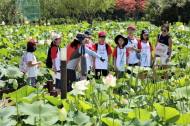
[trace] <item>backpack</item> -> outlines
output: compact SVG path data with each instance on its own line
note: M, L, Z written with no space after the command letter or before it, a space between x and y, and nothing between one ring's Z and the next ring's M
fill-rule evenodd
M28 53L24 53L21 59L21 61L19 65L19 70L24 73L28 72L27 71L27 63L26 54Z
M108 55L108 48L109 46L106 42L106 49ZM98 49L98 43L95 44L96 52Z
M51 52L51 48L53 47L57 47L55 44L54 46L52 42L50 49L49 47L48 52L48 53L46 61L46 67L48 68L52 68L53 62L52 63ZM58 53L58 48L57 51Z

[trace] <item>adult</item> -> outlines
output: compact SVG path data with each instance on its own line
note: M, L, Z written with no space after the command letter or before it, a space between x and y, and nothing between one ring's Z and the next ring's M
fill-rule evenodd
M105 59L105 62L102 63L99 58L96 58L94 64L95 62L95 77L96 79L100 79L100 76L107 76L108 74L108 65L109 65L112 53L112 51L111 46L107 43L106 42L106 32L102 31L98 33L98 44L97 42L94 46L94 49L97 53L98 54Z
M68 84L67 89L69 91L73 90L72 89L72 83L76 81L76 68L79 63L81 56L82 58L85 54L86 53L90 55L99 59L102 63L106 60L104 59L99 55L95 52L89 49L85 46L86 40L86 36L84 34L80 33L79 33L73 41L72 43L67 46L67 86ZM86 64L87 63L83 64L86 65Z
M159 65L159 63L160 61L160 65L164 68L166 68L171 57L172 51L172 39L169 33L169 25L167 24L165 24L161 26L161 32L159 35L158 33L156 46L155 59L155 65Z

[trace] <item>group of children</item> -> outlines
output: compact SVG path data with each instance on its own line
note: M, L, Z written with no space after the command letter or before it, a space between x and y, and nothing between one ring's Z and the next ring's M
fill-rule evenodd
M113 56L113 63L117 77L122 78L126 71L126 65L131 66L135 66L150 67L155 64L159 58L161 65L167 65L168 62L171 56L172 46L172 42L171 38L169 34L169 26L165 24L161 27L161 32L158 36L156 45L155 50L155 56L153 56L153 48L149 40L149 30L142 30L140 37L140 39L136 38L135 35L136 27L133 25L129 25L127 29L128 35L127 37L122 35L118 35L114 38L116 46L113 50L109 43L106 42L106 38L107 34L106 32L102 31L98 33L98 42L93 44L92 39L91 32L89 31L82 33L77 34L73 41L67 45L67 79L68 91L72 91L72 86L71 86L73 82L77 81L77 76L76 74L77 68L80 64L81 79L86 79L88 74L92 71L96 72L95 73L95 78L99 80L101 76L107 76L109 72L109 67L111 63L111 59ZM52 69L55 73L56 83L56 88L60 89L60 55L59 46L61 42L61 36L58 34L54 34L51 45L49 49L46 64L47 67ZM26 58L28 68L29 68L27 72L28 74L30 84L33 85L37 76L34 71L40 66L40 62L37 62L35 57L33 53L36 48L36 41L30 40L27 45L31 45L35 48L32 51L28 50L29 46L27 46L27 53Z

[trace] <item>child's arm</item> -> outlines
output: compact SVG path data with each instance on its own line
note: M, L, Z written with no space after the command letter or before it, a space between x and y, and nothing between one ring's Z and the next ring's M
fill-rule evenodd
M38 65L42 64L40 63L42 62L36 62L30 61L27 63L28 67L32 67Z
M169 59L171 57L172 49L172 43L173 43L171 38L169 38L169 47L168 51L169 55Z

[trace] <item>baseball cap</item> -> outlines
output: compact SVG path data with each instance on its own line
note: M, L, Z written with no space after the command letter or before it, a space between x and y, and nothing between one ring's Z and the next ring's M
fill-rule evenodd
M98 33L98 36L101 37L106 37L106 32L102 31Z

